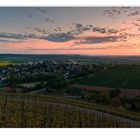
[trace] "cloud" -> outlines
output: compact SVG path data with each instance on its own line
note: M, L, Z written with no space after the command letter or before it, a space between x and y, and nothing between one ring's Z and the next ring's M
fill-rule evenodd
M57 27L53 30L57 32L57 31L61 31L63 30L59 27Z
M103 11L103 15L105 15L109 17L114 17L112 16L120 15L122 12L121 8L115 7L111 7L113 8L108 8L108 10Z
M46 23L53 23L55 21L49 18L45 18Z
M136 16L140 14L140 8L138 7L113 7L111 8L106 9L108 10L103 11L103 15L105 15L109 17L113 17L123 15L121 14L128 16Z
M108 29L107 32L110 33L118 33L118 30L116 29Z
M132 38L140 36L138 35L140 34L136 34L123 32L121 33L120 34L122 38L122 39L126 39L128 37L130 38L128 39Z
M36 30L37 32L43 34L40 36L34 38L36 38L46 40L53 42L66 42L68 41L77 39L82 33L87 32L98 32L104 34L115 34L119 32L117 31L119 30L105 27L97 27L99 26L94 27L94 26L89 24L85 25L79 23L75 23L74 26L70 26L69 29L71 29L63 32L61 27L57 27L50 32L45 30L46 29L42 29L39 27L34 28L35 32Z
M64 50L97 50L106 49L109 47L73 47L69 48L40 48L42 49L36 48L37 49L32 48L28 48L25 50L32 51L52 51L57 50L55 51L59 50L57 51Z
M64 42L69 41L75 38L75 37L66 33L55 33L43 35L38 36L34 34L22 34L6 33L0 33L0 38L16 39L21 40L33 39L37 39L46 40L54 42ZM47 31L41 30L39 29L41 28L36 28L36 30L40 32L45 34L46 32Z
M36 7L35 9L42 13L46 13L46 10L44 8Z
M13 43L17 43L24 42L22 40L18 40L6 39L0 39L0 42Z
M135 16L140 14L140 11L135 11L133 12L127 15L130 16Z
M41 27L38 27L34 28L34 30L40 33L44 34L48 34L48 32L44 29L39 28Z
M111 42L116 41L117 38L118 40L118 36L111 36L119 32L119 30L105 27L94 26L90 24L86 24L86 25L79 23L73 23L74 26L70 26L70 27L67 31L63 31L61 27L57 27L50 32L45 29L40 28L42 27L38 27L34 28L34 31L36 31L36 34L31 34L23 33L25 34L8 33L4 32L0 33L0 38L18 39L19 40L35 39L46 40L52 42L65 42L73 40L75 41L80 40L82 41L80 43L86 44L85 43L89 44L96 43L107 42ZM103 37L99 37L95 36L91 37L80 37L81 34L85 32L89 32L93 33L96 32L101 33ZM122 36L122 39L126 38L125 37L124 33Z
M18 39L22 39L23 40L27 38L29 36L21 34L8 33L2 32L4 33L0 33L0 38L7 38Z
M81 33L89 31L90 32L98 32L104 34L106 33L107 34L117 33L119 31L117 29L113 29L105 27L94 26L89 24L85 25L81 24L78 23L77 25L76 23L74 27L69 27L72 29L67 32L68 33L72 35L80 35Z
M75 39L75 37L66 33L56 33L54 34L50 34L47 36L46 37L42 36L41 39L47 39L48 41L57 42L65 42Z
M112 34L113 33L117 33L119 31L115 29L111 29L99 27L97 26L98 27L93 27L92 31L95 32L104 33L102 34L107 33Z
M75 26L76 30L80 33L84 31L88 31L91 30L92 26L91 24L91 26L87 25L83 26L85 25L79 24L75 24Z
M1 33L0 34L0 38L9 39L13 39L21 41L24 41L28 39L40 39L40 37L34 34L25 34L11 33L3 32Z
M80 42L76 42L76 44L93 44L104 43L111 42L115 42L120 41L118 40L122 37L120 36L104 36L102 37L93 36L89 37L86 37L80 38Z

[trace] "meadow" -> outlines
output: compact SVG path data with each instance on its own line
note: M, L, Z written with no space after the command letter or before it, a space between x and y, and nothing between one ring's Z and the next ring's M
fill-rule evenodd
M16 60L14 63L14 61L10 61L0 60L0 67L3 66L9 65L12 64L17 64Z
M19 86L28 87L26 88L34 87L38 84L40 84L40 82L31 82L33 83L29 83L19 84Z
M3 66L11 64L9 61L0 61L0 66Z

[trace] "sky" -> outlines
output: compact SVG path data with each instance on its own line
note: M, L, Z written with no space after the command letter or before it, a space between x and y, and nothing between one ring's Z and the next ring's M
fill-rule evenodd
M70 54L93 55L140 55L140 7L27 7L0 7L0 53L21 54Z

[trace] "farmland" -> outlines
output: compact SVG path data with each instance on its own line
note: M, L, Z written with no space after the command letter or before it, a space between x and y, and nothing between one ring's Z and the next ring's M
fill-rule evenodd
M105 70L101 72L95 73L95 74L91 76L86 79L85 79L78 83L81 85L95 86L102 87L119 88L137 89L139 89L140 87L140 78L139 74L140 70L140 65L116 65L115 67Z
M34 87L38 84L40 84L40 82L31 82L33 83L29 83L19 84L19 86L28 87L26 88Z
M0 59L0 67L3 66L9 65L12 64L16 64L16 62L6 61L1 61Z

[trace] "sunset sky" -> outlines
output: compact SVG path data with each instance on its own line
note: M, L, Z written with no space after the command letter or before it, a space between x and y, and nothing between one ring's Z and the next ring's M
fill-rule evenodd
M5 53L28 54L73 54L96 55L140 55L140 8L136 7L96 7L82 8L75 7L71 8L65 7L53 7L41 8L37 7L31 8L12 8L0 7L0 53Z

